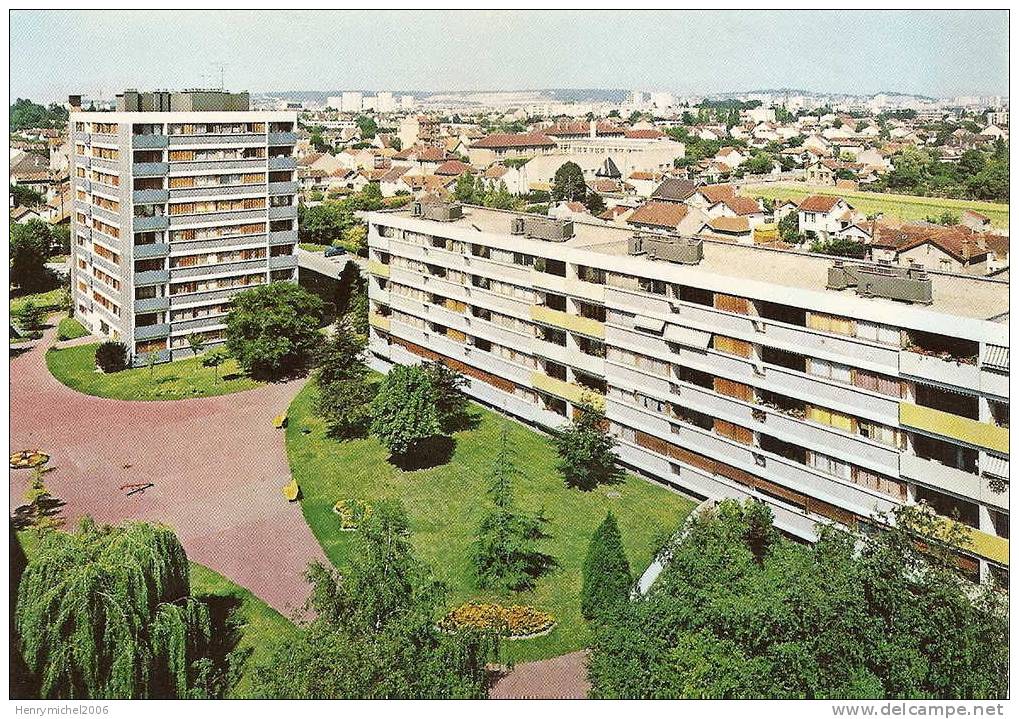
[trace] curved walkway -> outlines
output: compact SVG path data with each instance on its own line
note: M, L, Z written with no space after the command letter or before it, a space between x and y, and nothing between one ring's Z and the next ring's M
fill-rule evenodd
M147 402L114 400L84 395L61 384L49 373L44 354L55 338L56 328L50 327L32 348L10 360L10 427L12 451L37 448L51 454L47 484L51 493L65 503L61 512L70 525L85 513L107 524L131 520L160 521L175 529L190 559L209 567L248 589L288 617L302 607L310 589L302 574L309 561L326 559L297 505L286 503L279 488L290 479L282 432L273 428L272 417L285 411L303 383L299 381L270 385L236 394L184 400ZM10 508L22 505L28 471L10 471ZM129 497L120 485L151 481L155 486Z
M249 590L288 617L301 610L310 589L302 574L310 560L328 561L304 519L299 505L285 502L279 489L290 479L283 432L273 428L272 418L286 410L304 382L280 383L230 395L174 401L123 401L89 396L66 387L49 373L44 354L53 343L57 328L51 327L26 351L10 360L10 426L12 451L37 448L51 455L46 481L50 492L65 504L60 511L70 526L85 514L105 523L138 520L166 523L176 531L190 559L207 566ZM587 692L585 651L520 665L493 682L492 698L583 698ZM30 473L26 470L10 470L10 508L21 506ZM151 481L155 486L129 497L120 485ZM95 338L81 338L59 346L87 343Z

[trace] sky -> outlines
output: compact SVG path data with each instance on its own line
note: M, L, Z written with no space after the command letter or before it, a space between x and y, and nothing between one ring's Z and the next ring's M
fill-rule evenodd
M259 92L286 90L522 90L552 88L642 89L694 94L785 88L836 93L866 94L893 91L941 97L1008 94L1008 17L1006 11L555 11L161 11L11 11L10 96L62 102L69 93L108 98L125 88L157 89L220 85L220 64L226 89Z

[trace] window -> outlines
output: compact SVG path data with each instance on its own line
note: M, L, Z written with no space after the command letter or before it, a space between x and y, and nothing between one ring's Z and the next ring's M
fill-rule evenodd
M924 502L931 506L937 514L954 519L973 528L979 528L979 517L978 506L974 503L963 500L923 486L918 485L915 489L915 500Z
M850 383L852 378L852 369L848 366L814 358L809 358L807 372L811 375L846 383Z
M847 463L824 454L811 451L809 454L809 466L826 474L846 480L851 479L850 465Z
M903 435L895 428L885 425L860 419L857 419L857 428L859 435L890 446L901 448L903 444Z
M638 280L639 289L645 292L661 295L666 295L668 291L668 284L663 281L640 277Z
M854 321L848 318L832 315L814 312L810 312L807 317L807 327L825 332L850 336L855 336L855 325Z
M683 301L712 307L714 304L714 294L712 291L694 287L682 286L679 292L679 299Z
M847 432L854 432L854 418L848 415L821 407L809 406L807 409L807 418L815 422L831 426Z
M851 481L855 484L889 495L901 501L905 501L907 497L906 487L905 483L859 467L852 467Z
M858 387L886 395L898 398L902 396L902 383L898 379L860 369L856 369L853 375L853 384Z
M752 354L752 345L744 341L719 335L714 335L712 345L715 350L740 357L749 358Z
M886 325L861 321L856 321L856 336L861 339L897 347L901 345L901 334L898 328L893 327Z

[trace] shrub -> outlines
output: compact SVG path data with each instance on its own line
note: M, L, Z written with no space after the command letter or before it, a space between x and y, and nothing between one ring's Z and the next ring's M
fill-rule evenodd
M627 601L632 585L632 576L618 527L614 517L610 511L592 537L583 568L583 583L581 597L581 611L583 616L588 619L600 618L610 614L618 607Z
M442 618L439 623L439 628L444 631L453 632L466 629L479 630L494 630L513 638L530 636L548 631L555 625L555 619L551 614L527 605L515 605L507 607L497 604L469 602L455 608Z
M371 514L371 506L362 500L346 499L335 502L333 509L334 513L338 515L341 529L347 531L356 530L361 522Z
M118 372L124 370L127 366L127 354L128 350L125 344L115 341L105 341L99 345L96 351L96 366L105 373Z

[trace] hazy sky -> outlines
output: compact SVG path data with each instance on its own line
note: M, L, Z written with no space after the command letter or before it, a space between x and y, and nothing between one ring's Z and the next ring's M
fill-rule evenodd
M218 63L225 63L225 87L249 91L369 89L428 90L579 88L638 88L700 93L788 87L831 92L871 93L889 90L941 96L1008 93L1008 17L1005 11L820 12L816 11L458 12L222 11L12 11L10 94L42 100L63 100L70 93L109 97L128 86L146 89L219 85Z

